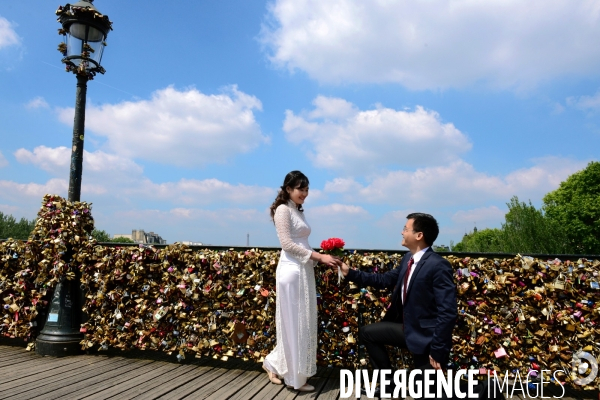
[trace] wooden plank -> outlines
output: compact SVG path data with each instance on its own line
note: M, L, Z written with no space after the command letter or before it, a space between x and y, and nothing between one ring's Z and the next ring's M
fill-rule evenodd
M96 387L99 391L108 386L112 386L113 379L121 377L124 375L130 379L130 381L136 378L139 368L146 366L157 362L150 360L126 360L126 363L122 366L110 369L102 373L97 373L95 368L89 368L89 375L84 379L85 374L78 376L76 380L71 381L69 385L64 385L56 390L50 391L41 394L37 397L30 397L30 399L40 398L41 399L56 399L65 397L69 398L76 397L77 390L83 390L92 387ZM157 369L162 370L162 366ZM111 396L101 396L107 398ZM172 366L167 364L168 367Z
M335 400L339 398L340 392L340 371L337 369L333 371L322 388L318 396L318 400ZM350 398L355 400L354 390Z
M213 400L228 399L239 391L239 390L247 385L261 375L258 371L245 371L233 381L229 384L221 388L205 398L208 400Z
M123 381L122 383L114 382L112 388L97 393L88 400L97 399L103 399L111 396L111 390L116 391L118 399L130 399L142 394L146 393L155 398L157 394L152 389L162 385L180 376L186 375L198 368L190 365L181 365L169 363L175 367L169 371L161 372L155 369L151 374L140 371L135 379L144 381L138 383L132 380L128 381Z
M283 390L282 390L277 394L278 395L272 398L275 400L292 400L298 397L299 392L290 387L285 386Z
M223 370L219 368L214 368L206 373L188 382L184 385L181 385L177 387L171 387L172 390L156 398L161 399L180 399L198 390L223 374Z
M311 392L301 392L294 389L290 387L286 387L285 389L278 393L278 395L274 398L278 400L307 399L313 399L317 398L319 393L325 384L328 376L332 373L332 368L324 367L319 367L316 375L308 379L307 383L315 387L315 391Z
M23 357L22 358L18 358L14 359L6 360L6 362L0 364L0 368L1 368L5 370L12 370L16 368L21 368L18 366L22 364L36 359L37 358Z
M299 392L297 398L306 400L311 399L317 399L326 384L329 377L334 373L333 368L327 368L321 372L314 377L310 378L307 383L312 385L316 388L314 392Z
M287 395L289 389L287 389L285 385L277 385L270 383L265 372L263 379L268 383L261 389L261 390L252 397L252 399L277 399L280 394L283 396Z
M7 382L9 377L11 380L38 374L56 368L73 363L74 360L70 358L63 358L49 362L48 359L40 358L36 358L27 362L12 366L0 368L0 376L3 376L2 382Z
M76 359L68 363L57 368L53 368L44 372L42 376L36 375L30 375L21 377L17 374L16 376L12 376L10 381L3 380L2 384L0 384L0 393L5 393L17 386L36 387L54 379L56 375L60 375L67 374L71 371L76 371L85 366L89 363L89 360L83 359ZM52 366L52 359L48 359L48 363Z
M245 371L241 370L228 370L220 367L221 374L214 379L207 383L197 390L186 394L181 398L204 399L209 396L226 385L236 381L239 376Z
M19 354L32 354L32 352L28 352L23 348L15 348L3 346L0 346L0 360Z
M66 366L59 370L52 371L48 373L44 374L44 378L40 379L34 376L10 382L11 388L8 390L0 390L4 398L9 398L13 396L17 396L17 398L30 398L39 394L37 393L44 393L49 391L58 389L63 386L67 382L75 382L79 379L84 379L91 374L97 374L99 369L101 371L117 368L126 364L128 360L120 359L113 359L98 363L98 367L94 368L92 373L89 372L91 368L85 368L78 366Z
M0 364L0 371L10 371L15 369L17 364L21 364L26 363L33 364L43 362L43 358L39 357L26 357L24 358L20 358L18 359L18 363L9 365L6 365Z
M114 364L101 369L95 368L84 368L82 373L65 378L62 382L60 380L31 391L27 393L28 399L44 399L44 400L60 398L66 396L80 388L99 382L110 382L110 379L121 374L133 374L137 368L149 362L148 360L141 360L137 361L127 360L122 360L122 363Z
M8 352L9 351L18 350L22 351L25 350L25 347L20 346L16 346L0 345L0 353Z
M109 386L103 381L85 387L70 395L70 399L80 399L84 398L88 399L93 398L98 398L99 394ZM136 369L135 372L137 374L141 374L156 368L155 362L151 360L144 360L148 362L148 363ZM117 377L111 379L110 386L121 384L123 382L127 382L131 378L130 374L122 374ZM105 398L104 396L99 398Z
M255 379L246 385L238 389L238 391L231 396L228 400L245 400L255 398L256 394L260 392L264 388L268 385L272 385L268 379L265 373L261 371L252 371L258 374ZM279 385L280 390L283 385Z
M163 379L162 375L167 373L172 370L181 367L177 364L158 361L152 362L153 369L141 371L138 369L130 373L126 373L129 379L124 382L114 382L112 379L110 387L106 387L106 385L93 396L100 399L105 399L115 396L121 399L124 398L120 393L130 388L133 388L153 379L157 379L159 380ZM105 382L100 382L101 384ZM97 384L93 386L98 386Z
M8 365L0 364L0 371L4 372L4 373L8 371L13 371L16 369L22 369L27 368L22 365L26 364L33 365L41 363L43 363L43 359L42 358L32 357L25 357L27 358L22 358L18 359L15 363Z
M21 359L28 359L36 356L41 357L36 355L38 354L27 352L17 352L19 353L8 354L4 354L0 359L0 365L7 365L11 363L11 361Z
M133 398L137 400L145 400L154 399L165 395L179 387L184 385L196 379L201 379L200 377L213 370L213 368L200 366L164 383L165 382L158 382L158 385L154 387L151 391L147 391L139 394Z

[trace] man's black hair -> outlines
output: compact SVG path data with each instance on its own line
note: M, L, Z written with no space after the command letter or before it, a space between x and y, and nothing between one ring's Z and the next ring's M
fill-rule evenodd
M424 213L411 213L405 218L409 219L413 219L413 229L415 232L419 232L423 233L424 241L428 246L432 246L435 241L438 237L439 231L438 223L432 215Z

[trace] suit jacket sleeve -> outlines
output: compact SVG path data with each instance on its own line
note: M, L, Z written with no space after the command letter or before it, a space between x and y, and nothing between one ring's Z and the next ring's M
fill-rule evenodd
M433 359L441 363L447 362L448 356L451 350L452 344L452 334L455 324L457 316L457 302L456 287L453 277L453 271L450 263L446 260L442 259L441 264L436 270L433 279L433 290L437 308L437 321L433 338L430 350L430 354Z
M356 283L358 286L363 287L370 286L377 289L390 289L394 287L398 281L398 277L400 270L399 266L385 273L370 273L358 270L350 269L346 277L351 281Z

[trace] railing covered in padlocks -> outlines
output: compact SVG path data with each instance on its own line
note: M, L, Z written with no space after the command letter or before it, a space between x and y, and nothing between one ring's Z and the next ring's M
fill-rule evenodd
M110 348L156 350L176 354L180 357L209 356L226 360L230 357L260 360L275 346L275 272L280 251L271 249L230 249L192 248L178 243L160 248L143 245L100 245L87 235L94 223L87 203L70 203L59 197L46 195L39 213L35 229L28 242L9 240L0 243L0 293L3 303L0 335L22 338L32 342L44 321L46 309L56 283L61 279L74 279L76 270L81 271L81 284L86 297L83 309L88 319L82 326L84 349L99 350ZM497 371L502 377L505 372L526 374L530 371L570 369L573 351L582 350L598 357L600 297L599 282L600 261L583 259L564 260L522 256L486 257L468 257L445 254L455 271L459 306L459 315L453 337L453 350L450 361L454 367ZM316 266L319 316L318 364L357 368L366 363L364 352L358 346L358 325L376 322L383 316L389 303L389 292L357 287L348 281L337 285L337 275L325 267ZM353 267L381 274L398 266L402 257L400 253L349 250L344 260ZM392 350L398 366L403 367L409 363L408 353Z

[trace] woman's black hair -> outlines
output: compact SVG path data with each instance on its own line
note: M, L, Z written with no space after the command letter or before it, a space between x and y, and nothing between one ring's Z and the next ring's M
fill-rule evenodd
M271 219L274 219L275 212L278 206L282 204L287 204L290 199L290 196L286 189L289 187L290 189L303 188L308 188L309 184L309 179L301 172L296 170L288 173L285 178L282 186L281 186L277 196L270 208ZM303 210L302 206L298 204L298 210L302 212Z

